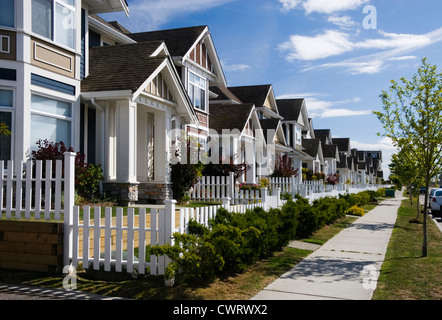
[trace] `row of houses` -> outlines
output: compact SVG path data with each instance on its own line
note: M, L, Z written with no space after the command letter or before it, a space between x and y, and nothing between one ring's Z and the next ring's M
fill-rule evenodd
M10 128L12 135L0 137L0 160L25 160L36 147L39 140L61 141L86 156L87 162L101 165L104 173L104 190L124 202L160 202L171 197L170 164L173 148L180 140L180 132L197 140L204 153L211 154L218 148L239 163L248 163L248 170L240 179L245 182L254 183L262 176L270 175L279 158L284 155L290 158L294 169L306 168L312 172L322 172L326 175L339 174L341 182L356 183L374 182L382 176L382 151L361 151L351 148L350 139L332 138L330 130L314 130L312 119L308 117L305 99L277 99L271 84L232 87L228 85L208 26L202 26L136 33L131 32L115 21L109 22L99 17L102 13L122 11L129 15L129 8L126 0L2 0L2 13L0 17L0 120ZM215 140L214 132L225 139ZM300 173L297 178L300 183L303 177Z

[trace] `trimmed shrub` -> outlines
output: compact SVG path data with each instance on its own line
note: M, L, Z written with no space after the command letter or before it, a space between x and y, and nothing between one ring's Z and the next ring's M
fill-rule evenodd
M258 260L267 257L280 250L292 240L308 237L323 226L332 223L346 214L363 215L364 210L356 205L350 205L349 199L354 203L363 203L371 200L372 192L354 195L346 195L339 198L322 198L314 201L311 205L307 199L297 195L295 201L290 199L279 209L271 209L266 211L261 208L249 210L242 214L230 212L223 208L220 208L214 218L209 221L209 227L200 224L193 220L189 222L189 235L174 234L176 245L154 246L151 249L152 254L161 255L168 255L172 261L167 270L167 277L172 277L180 270L189 281L209 281L218 276L240 272Z
M363 216L365 213L364 209L360 207L356 206L352 206L352 207L348 209L346 213L350 215L361 216Z

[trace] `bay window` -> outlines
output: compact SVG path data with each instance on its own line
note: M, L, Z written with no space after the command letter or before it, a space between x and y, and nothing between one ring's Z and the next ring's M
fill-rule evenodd
M189 83L188 90L190 99L192 102L194 107L203 111L206 111L206 80L191 72L189 72Z
M0 26L10 27L14 27L15 23L15 7L14 0L1 0L1 5L2 7L0 11Z
M4 123L9 131L12 132L12 116L14 105L13 91L5 89L0 89L0 123ZM0 160L11 160L11 135L2 134L4 135L0 135Z
M50 142L56 143L62 141L69 148L72 144L71 134L72 130L72 103L53 99L33 94L31 98L31 150L35 150L37 146L37 141L46 139Z
M75 50L75 0L32 0L32 32L56 42L57 43Z

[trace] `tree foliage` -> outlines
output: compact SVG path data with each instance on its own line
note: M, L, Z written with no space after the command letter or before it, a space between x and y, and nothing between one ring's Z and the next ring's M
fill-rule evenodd
M441 169L442 113L442 73L438 72L437 67L429 64L425 58L417 72L411 79L401 78L399 82L392 80L389 92L383 91L380 96L383 106L382 111L373 112L382 124L385 131L382 135L391 138L392 142L401 151L403 163L414 166L416 177L424 182L426 189L424 208L428 206L428 189L431 179L440 173ZM427 256L427 215L424 213L424 237L422 251L423 256Z

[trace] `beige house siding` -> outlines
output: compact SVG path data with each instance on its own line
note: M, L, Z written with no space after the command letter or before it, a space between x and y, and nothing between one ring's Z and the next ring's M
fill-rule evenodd
M31 39L31 64L40 68L73 78L75 78L75 55L70 52L46 43L42 41L35 39Z

